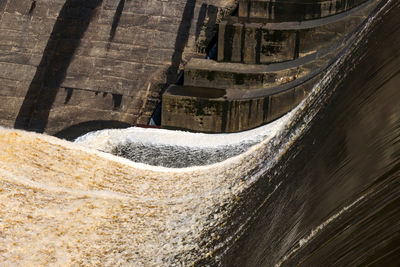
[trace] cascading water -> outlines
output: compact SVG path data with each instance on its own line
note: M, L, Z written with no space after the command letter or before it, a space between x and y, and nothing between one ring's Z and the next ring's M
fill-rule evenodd
M398 262L399 236L399 132L400 128L399 95L400 63L399 2L387 0L363 26L354 42L329 69L307 98L294 110L276 122L248 132L228 135L210 135L146 129L109 130L92 133L78 139L76 144L48 136L0 128L0 264L19 265L35 263L42 265L104 265L165 266L197 263L201 265L248 266L291 266L297 264L308 266L334 265L345 266L369 263ZM162 165L175 168L152 166L97 151L120 153L134 160L154 165ZM161 159L153 161L153 154L161 155Z
M290 145L285 153L280 153L280 159L273 167L264 170L261 178L242 194L245 203L231 217L250 210L254 211L235 242L222 253L221 265L232 266L325 266L398 266L400 259L400 202L399 196L400 168L400 89L400 62L399 43L400 3L395 1L383 1L376 14L371 16L360 31L356 41L342 56L328 72L321 88L315 88L303 113L299 113L291 129L300 129L296 138L290 135L295 133L290 129L287 134ZM264 198L273 189L275 194Z
M135 162L145 163L150 165L177 168L208 165L213 163L220 162L244 152L254 145L264 140L269 139L280 129L286 124L293 115L294 110L282 118L262 127L252 130L244 132L231 134L211 134L194 133L156 129L136 128L104 130L89 133L79 138L74 142L85 146L127 158Z

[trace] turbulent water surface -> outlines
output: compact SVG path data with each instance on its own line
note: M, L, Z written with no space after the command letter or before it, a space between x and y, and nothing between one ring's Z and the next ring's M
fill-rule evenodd
M400 2L386 1L360 30L354 44L345 51L307 98L292 112L272 124L247 132L229 135L210 135L146 129L109 130L91 133L72 143L49 136L0 128L0 265L107 265L158 266L183 265L264 266L352 266L356 265L395 266L400 262L400 172ZM124 156L128 159L103 152L109 152Z
M89 133L75 140L76 143L126 158L136 162L147 163L145 164L175 168L180 168L194 166L201 166L223 161L244 152L254 145L264 140L270 139L278 130L285 126L293 115L295 111L294 110L281 118L269 124L259 128L239 133L227 134L207 134L155 129L136 128L103 130Z

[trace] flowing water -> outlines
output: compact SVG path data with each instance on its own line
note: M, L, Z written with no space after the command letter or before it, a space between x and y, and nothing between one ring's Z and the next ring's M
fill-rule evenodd
M264 266L333 266L351 266L356 265L395 266L399 264L400 246L400 170L400 2L386 0L361 28L355 41L329 69L307 98L293 111L271 125L243 133L227 135L210 135L145 129L109 130L89 134L72 143L49 136L8 129L0 129L0 265L105 265L158 266L183 265ZM104 152L112 152L143 163L136 162ZM157 161L154 155L161 155Z
M280 129L286 125L295 112L293 111L279 119L269 124L256 129L239 133L229 134L211 134L194 133L179 131L171 131L159 129L134 128L124 129L115 129L103 130L89 133L75 140L76 143L105 152L124 157L136 162L144 163L155 166L161 166L175 168L181 168L193 166L201 166L223 161L246 151L252 146L264 140L269 139Z

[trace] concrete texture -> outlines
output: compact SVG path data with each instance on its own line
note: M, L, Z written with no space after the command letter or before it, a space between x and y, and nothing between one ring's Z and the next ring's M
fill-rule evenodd
M281 116L289 111L298 104L318 80L321 76L313 74L303 79L289 83L285 86L279 86L272 88L256 90L252 92L251 90L227 90L211 88L172 85L163 95L162 110L163 127L171 129L181 129L193 131L213 133L218 132L237 132L250 129L267 123Z
M288 112L303 99L306 94L317 82L324 72L353 39L353 33L381 1L378 0L345 3L344 7L338 4L333 16L320 16L316 19L299 22L272 22L267 18L253 17L245 18L235 17L228 17L219 24L218 51L218 61L193 59L185 66L184 86L172 86L163 94L162 113L162 126L166 128L215 133L220 132L236 132L254 128L276 119ZM268 3L271 1L246 1L252 4L256 2ZM290 3L282 0L275 3ZM280 11L282 16L289 12ZM331 0L331 4L340 2ZM315 0L316 5L321 4Z
M330 45L352 32L376 6L376 3L367 2L346 12L331 16L312 20L305 23L291 22L278 22L260 23L264 19L254 18L226 17L223 22L219 24L219 38L218 61L231 62L239 62L253 64L267 64L292 60L317 51L322 48Z
M316 19L333 15L346 11L354 7L367 1L368 0L299 0L295 1L291 0L281 0L277 1L273 0L239 0L239 17L248 18L262 18L268 21L273 21L277 22L282 21L299 21Z
M68 0L2 0L0 7L0 125L55 134L76 126L75 134L80 127L83 132L107 125L111 127L124 125L147 124L154 109L160 100L160 93L168 84L176 81L177 74L183 63L194 57L203 56L207 46L216 31L215 24L228 14L236 5L234 0L207 1L203 0L88 0L84 1Z

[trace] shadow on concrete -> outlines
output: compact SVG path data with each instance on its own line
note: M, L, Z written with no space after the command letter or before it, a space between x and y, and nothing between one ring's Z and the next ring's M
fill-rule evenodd
M178 29L178 33L175 42L175 47L174 52L171 59L171 65L167 71L167 84L171 84L176 82L177 77L177 73L181 62L184 49L188 42L191 27L194 16L194 12L196 4L196 0L187 0L182 17L181 22Z
M73 0L67 0L63 6L56 21L39 65L21 107L13 127L17 128L39 132L44 132L48 121L48 117L60 86L65 79L67 70L78 47L82 38L95 14L98 6L100 6L103 0L87 0L83 1Z
M36 7L36 0L32 0L31 6L29 12L28 10L28 15L32 15L32 14Z
M125 0L120 0L113 18L112 26L110 32L110 34L107 46L107 50L109 50L112 42L115 36L116 30L119 24L120 19L122 15L123 10L125 5Z
M200 9L196 26L196 30L195 37L196 41L198 40L201 32L203 30L205 31L206 43L208 44L213 37L214 37L216 32L217 32L217 27L216 22L218 13L218 9L216 6L212 5L203 4Z
M74 125L71 126L55 134L56 137L72 141L73 140L89 132L105 129L118 129L131 127L131 125L130 124L118 121L111 121L99 120L97 121L90 121L81 123Z
M206 18L207 13L207 9L208 5L204 3L201 7L199 13L197 22L196 27L195 37L196 41L197 41L200 35L201 31L204 26L204 22Z

